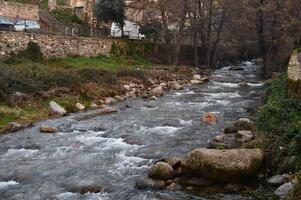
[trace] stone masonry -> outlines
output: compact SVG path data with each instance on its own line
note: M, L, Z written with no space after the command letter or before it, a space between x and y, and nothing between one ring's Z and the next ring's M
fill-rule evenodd
M22 19L31 20L39 20L39 16L38 11L39 13L39 9L37 5L33 5L14 3L1 0L0 1L0 16L4 16L13 19L15 19L17 15Z
M34 34L19 32L10 32L0 31L0 59L7 57L11 54L24 50L27 46L27 44L31 41L39 44L43 53L47 57L63 57L75 55L88 56L110 55L113 40L105 38L96 38L74 37L58 36L52 35Z

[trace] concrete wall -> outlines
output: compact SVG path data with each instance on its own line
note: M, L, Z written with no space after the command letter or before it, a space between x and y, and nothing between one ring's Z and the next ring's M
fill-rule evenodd
M288 82L289 92L293 95L301 99L301 63L299 62L301 57L301 53L299 53L299 59L298 56L298 52L296 51L294 51L291 57L288 68Z
M8 57L11 53L15 53L19 51L24 50L29 42L32 41L39 44L42 50L43 54L47 57L62 57L76 55L86 56L90 56L109 55L111 51L111 47L113 42L114 41L110 39L77 37L70 37L50 35L37 34L33 34L18 32L0 32L0 58Z
M39 20L39 15L38 13L39 9L37 5L33 5L14 3L1 0L0 1L0 16L4 16L10 18L15 19L18 14L21 19L32 20Z

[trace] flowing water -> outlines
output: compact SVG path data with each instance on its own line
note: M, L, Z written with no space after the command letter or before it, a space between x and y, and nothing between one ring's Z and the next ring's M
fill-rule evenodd
M182 156L191 150L198 147L206 147L209 139L220 133L227 126L232 124L237 118L246 116L260 104L264 88L260 78L260 67L251 62L247 62L240 64L244 71L232 71L227 67L213 71L208 83L198 86L194 86L181 91L168 93L156 102L149 102L139 98L122 102L112 107L118 108L118 113L86 119L83 117L100 111L91 111L84 113L71 114L64 118L48 120L36 123L34 127L16 133L0 136L0 199L23 199L27 200L44 199L81 199L145 200L152 199L156 200L209 199L249 199L238 194L230 194L226 195L220 194L204 197L198 197L183 191L151 191L135 189L135 181L140 177L146 175L147 168L158 159L173 156ZM92 180L104 186L104 192L95 194L89 193L83 195L69 192L67 188L76 182ZM214 125L210 126L202 124L200 120L205 112L215 112L218 117L218 122ZM42 123L58 127L60 132L54 135L39 133L39 127ZM238 85L242 81L249 83L250 87L242 87Z

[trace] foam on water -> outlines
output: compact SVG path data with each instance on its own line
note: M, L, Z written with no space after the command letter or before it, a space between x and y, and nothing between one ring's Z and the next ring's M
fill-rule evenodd
M238 88L239 86L239 84L237 83L233 83L227 82L229 83L225 82L221 82L211 81L216 85L226 87L234 88Z
M4 182L0 182L0 189L4 189L11 186L18 185L19 183L13 180L9 180L11 181Z
M220 93L202 93L205 95L209 96L213 98L238 98L242 96L237 93L239 92L231 93L232 92L226 93L222 92Z
M191 120L186 121L182 119L178 119L181 125L188 126L193 124L193 121Z
M141 132L149 134L153 134L166 135L174 135L175 132L183 128L179 127L165 126L156 126L158 127L149 128L145 127L141 127L140 133Z
M2 156L5 157L9 157L7 158L16 157L22 157L24 158L31 157L36 154L39 150L26 149L22 148L20 149L10 149Z

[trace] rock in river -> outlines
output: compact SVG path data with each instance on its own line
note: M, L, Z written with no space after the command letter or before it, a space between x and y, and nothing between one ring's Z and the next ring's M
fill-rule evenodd
M183 172L189 175L196 176L200 176L216 182L226 182L238 180L248 177L257 173L257 172L261 166L264 156L263 150L257 149L242 149L224 150L204 149L196 149L190 152L185 158L182 163Z
M102 192L103 188L102 187L97 181L91 180L80 180L77 182L70 185L72 186L69 186L68 191L72 192L73 193L77 193L84 194L89 192L90 193L98 193Z
M165 181L161 180L156 180L148 178L141 178L136 181L136 187L139 189L160 189L165 187Z
M148 177L150 178L164 180L170 179L174 177L175 176L175 172L173 168L167 163L163 162L159 162L152 166L151 166L148 172Z
M247 118L242 118L238 119L234 124L234 127L239 130L245 130L254 131L256 129L256 125L255 122L254 122L251 120Z
M59 115L63 116L67 114L67 112L64 108L54 101L51 101L49 104L49 110L51 115Z
M56 133L58 131L57 128L46 125L43 125L40 127L40 131L43 133Z
M150 92L151 96L155 96L158 97L163 95L163 88L160 86L153 88Z
M20 124L16 122L11 122L7 124L7 125L0 129L0 133L6 133L15 132L21 129L22 128L24 127Z

